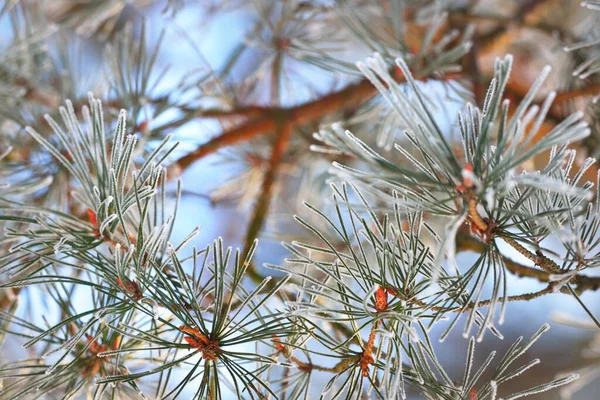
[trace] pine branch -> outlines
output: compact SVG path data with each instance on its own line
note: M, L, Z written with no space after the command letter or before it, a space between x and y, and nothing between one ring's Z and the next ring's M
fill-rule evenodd
M356 1L309 11L309 5L266 4L256 8L256 28L246 37L269 55L245 70L244 82L222 85L220 79L229 80L250 41L233 51L222 73L188 77L166 95L152 94L160 85L151 78L158 52L145 52L144 33L119 35L108 80L112 91L103 114L100 101L90 98L90 107L78 113L70 102L56 113L49 98L36 93L37 86L64 94L80 87L68 81L47 82L37 69L22 72L36 85L17 85L31 110L20 106L0 110L6 115L32 113L21 118L39 147L14 140L23 153L4 162L0 177L0 223L7 226L1 238L7 248L0 256L0 344L7 334L20 337L33 358L0 366L6 398L54 395L67 398L82 396L121 398L145 397L137 383L161 398L307 398L312 373L333 374L321 394L333 398L405 398L405 382L429 399L496 398L498 386L536 364L508 369L549 326L545 325L527 342L516 341L493 371L486 372L493 354L476 370L472 369L475 342L487 332L503 337L495 322L504 320L506 302L531 300L553 293L571 294L600 326L577 293L600 289L600 278L577 274L598 265L600 202L589 197L592 184L581 179L593 160L579 161L566 146L583 140L591 131L580 113L562 116L563 107L552 108L553 92L542 101L537 95L550 69L532 83L527 73L509 78L513 57L496 60L492 79L482 61L493 52L505 53L518 39L509 25L552 31L541 19L556 1L526 0L513 18L471 15L475 1L457 11L457 3L430 1L408 6L399 1ZM175 162L175 171L225 147L257 138L262 178L250 191L259 190L241 251L225 247L221 239L185 258L180 251L193 240L197 230L173 246L181 187L178 181L172 210L167 200L165 160L174 152L165 134L201 117L222 122L224 132ZM292 253L285 266L264 265L279 272L273 280L252 262L259 235L271 211L281 173L309 145L334 164L344 185L332 185L334 203L308 205L313 217L294 216L313 238L295 236L284 246ZM287 59L345 72L354 67L323 44L364 46L377 54L356 65L366 78L304 103L282 108L280 98L293 94ZM466 320L463 335L471 336L463 381L457 382L442 367L432 346L431 325L448 316L452 321L439 339L443 340L459 320ZM468 104L456 117L461 144L440 124L430 86L414 82L430 79L464 99L473 93L478 107ZM98 5L117 4L111 15L97 15L98 7L74 10L77 20L101 22L87 33L113 32L125 0L104 0ZM270 94L269 106L242 106L231 98L223 109L200 108L215 99L205 92L188 104L189 95L204 83L244 102ZM44 322L22 316L18 295L25 296L38 286L54 314ZM568 257L559 264L531 248L564 227L559 238ZM545 283L540 291L514 295L505 271ZM37 181L13 191L13 177L28 171L55 179L49 191ZM533 268L513 261L501 253L494 240L502 239L535 264ZM516 398L549 390L574 381L573 374L504 398ZM596 86L559 93L558 103L593 94ZM479 253L470 265L453 268L455 250ZM549 158L537 174L517 173L538 158ZM317 126L321 131L311 140L292 142L292 135L312 133ZM348 43L322 27L347 28ZM408 142L397 144L398 153L387 152L401 131ZM40 111L48 111L52 132L40 124ZM467 27L472 23L493 27L490 35ZM443 232L429 218L452 219ZM89 308L74 302L73 297L90 294ZM375 148L370 148L372 127L379 129ZM355 134L332 122L342 119ZM310 174L322 166L307 162ZM31 200L32 187L44 193ZM331 367L321 363L321 357L332 359ZM11 152L0 148L0 159ZM462 87L471 82L474 93Z
M176 163L180 168L185 169L198 160L222 148L275 132L278 118L285 118L287 122L295 128L309 123L313 123L338 112L353 108L370 99L377 94L376 90L366 78L339 91L298 106L288 108L266 107L254 107L237 109L225 112L209 111L199 111L195 115L203 118L210 117L254 116L254 118L236 127L222 133L218 136L201 145L197 149L178 159ZM556 104L576 97L592 95L600 90L600 85L594 85L575 91L557 92ZM528 88L521 90L513 86L509 86L510 92L521 98L526 95ZM449 74L443 81L460 78L462 74ZM397 77L397 82L403 82L403 77ZM428 78L419 78L424 81Z
M366 78L362 80L343 89L297 106L286 108L250 106L223 112L206 110L192 113L195 117L224 117L239 116L252 117L252 119L233 129L226 131L179 159L176 163L180 168L185 169L198 160L222 148L274 132L277 125L275 121L279 118L285 118L295 127L318 121L332 114L356 107L378 93ZM506 25L506 19L499 16L484 16L467 14L460 11L452 11L450 15L450 24L461 25L472 22L485 22L494 21ZM556 104L571 98L592 94L598 91L594 86L576 92L568 91L557 94ZM478 98L482 97L480 86L484 85L479 76L476 59L469 59L469 66L470 73L476 81L476 88L475 92ZM509 84L508 89L520 98L525 96L529 87L520 89ZM463 74L455 73L441 79L446 80L460 78ZM481 43L481 55L485 55L489 50ZM404 76L394 75L398 82L404 82ZM537 24L532 26L548 30L552 28ZM416 76L416 80L426 80L429 78ZM520 21L528 27L524 16ZM473 52L468 56L477 58L477 54ZM491 39L484 42L489 43Z
M519 277L526 277L535 279L541 282L551 282L550 274L544 271L523 265L514 261L507 257L503 257L504 263L508 271ZM459 232L456 237L456 248L457 252L471 251L480 254L484 252L486 245L469 234L465 232ZM600 277L593 277L577 274L571 280L575 285L578 293L586 291L596 291L600 289Z
M527 293L520 294L516 295L511 295L504 298L483 300L476 303L470 303L465 306L450 311L454 312L465 312L477 307L483 307L488 306L497 301L503 302L528 301L541 297L545 295L555 293L552 285L548 285L547 287L538 291ZM561 293L563 292L561 289Z

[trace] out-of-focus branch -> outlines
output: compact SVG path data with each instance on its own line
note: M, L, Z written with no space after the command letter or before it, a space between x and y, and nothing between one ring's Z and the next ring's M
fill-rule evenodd
M556 26L546 24L542 21L532 21L531 18L526 18L526 11L521 10L514 16L507 16L488 14L481 14L469 13L462 11L454 10L449 13L449 21L452 25L483 24L498 24L498 28L493 31L484 37L488 42L496 39L506 31L507 27L514 26L536 29L549 34L560 33L561 37L571 37L568 33Z
M478 107L482 107L484 100L486 92L478 65L477 60L477 55L479 48L478 44L476 40L474 40L471 52L465 55L465 68L467 72L470 76L472 84L472 89L475 103Z
M258 117L250 120L237 127L223 133L206 143L200 146L194 151L181 158L176 162L183 170L197 160L222 148L236 143L273 132L276 128L278 119L285 118L287 123L291 128L324 118L326 116L356 105L370 98L375 95L376 90L368 80L364 79L357 83L350 85L339 91L324 96L316 100L305 103L295 107L287 108L270 108L264 109L262 114Z
M270 117L273 111L268 111L266 116L251 120L231 130L225 132L206 143L200 146L194 151L180 158L176 163L182 169L186 168L196 161L224 147L268 133L272 132L275 127L275 118Z
M227 110L217 109L192 109L184 107L180 107L181 111L192 114L192 116L196 118L200 117L205 118L218 118L241 117L253 118L261 116L270 110L270 107L256 106L235 106L236 107Z
M260 195L256 202L250 223L247 230L243 255L245 257L250 246L259 233L263 225L265 218L268 213L277 178L278 171L286 151L288 147L292 131L292 125L280 119L276 137L273 145L267 171L263 179Z
M363 79L358 82L350 85L339 91L331 93L312 101L291 108L265 108L261 116L250 120L237 127L223 133L199 147L194 151L179 159L177 163L180 168L184 169L197 160L222 148L239 142L271 133L276 129L278 119L285 118L286 122L292 129L324 118L335 113L354 107L372 98L378 91L367 79ZM443 80L452 80L462 76L461 72L444 75ZM405 77L394 74L398 82L403 82ZM415 77L420 80L428 80L430 77Z
M591 96L595 96L600 94L600 83L592 83L580 88L558 92L555 99L555 103L559 103L578 98L582 97Z

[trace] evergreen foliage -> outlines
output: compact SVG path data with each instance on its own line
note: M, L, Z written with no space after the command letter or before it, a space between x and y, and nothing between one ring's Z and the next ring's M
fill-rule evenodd
M597 334L600 323L580 294L600 288L593 270L600 265L600 185L597 162L599 41L592 25L599 15L581 17L581 26L548 25L545 19L557 1L536 1L504 10L498 1L391 0L206 2L141 0L57 1L47 5L27 0L6 0L0 8L0 31L8 32L0 54L0 334L3 347L0 399L66 398L147 399L364 399L515 399L559 388L565 397L577 392L598 373L599 362L518 389L510 383L541 362L528 353L548 327L523 326L522 335L501 356L493 352L479 362L475 357L477 344L492 335L502 340L508 302L534 301L543 295L561 294L587 314L590 328ZM181 220L180 201L185 192L180 174L200 159L219 150L225 163L238 166L238 173L212 193L213 201L234 200L251 210L242 248L227 247L222 237L196 247L197 227L180 241L173 238ZM175 80L160 59L173 33L195 50L194 40L177 26L176 17L199 7L207 20L241 9L250 16L248 36L216 69L203 59ZM488 65L489 77L480 70L484 43L506 40L502 25L513 19L536 31L559 34L569 66L542 67L524 89L519 85L533 65L522 66L507 50ZM261 234L283 240L288 257L259 265L255 258ZM463 370L452 369L439 354L455 352L445 339L459 329L468 345ZM200 145L180 133L198 120L219 121L222 132ZM541 290L514 294L509 273L543 282ZM98 71L94 73L83 49L92 42L100 48ZM323 94L304 73L325 75L334 89ZM152 33L144 12L164 20L165 30ZM600 9L598 2L586 1L569 12ZM549 92L566 68L570 84ZM498 13L481 13L482 3L496 4ZM294 232L280 232L291 218L295 220ZM449 103L459 109L454 115L443 110ZM587 349L592 356L598 352L593 342Z

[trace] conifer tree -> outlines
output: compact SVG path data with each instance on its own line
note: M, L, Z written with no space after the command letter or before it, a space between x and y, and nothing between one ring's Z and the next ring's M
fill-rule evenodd
M599 2L560 0L248 0L55 0L4 0L0 5L0 265L0 399L401 399L414 398L459 400L578 397L600 372L596 340L582 350L590 361L556 375L542 372L543 381L529 379L538 363L534 344L551 326L519 325L520 337L500 350L479 356L491 336L503 340L512 317L507 303L534 304L547 296L560 296L587 316L585 320L562 316L553 323L574 325L599 335L600 323L594 295L600 288L595 268L600 265L600 107ZM241 232L241 242L218 236L207 242L198 240L199 227L181 235L182 227L204 225L203 216L181 210L183 200L234 205L220 224ZM203 41L219 48L226 40L209 32L214 24L235 24L236 45L212 59L200 46ZM448 338L458 331L467 351L459 355ZM220 184L209 193L200 193L209 177ZM286 257L279 257L268 242L275 237ZM537 285L538 290L524 291L514 278ZM576 351L559 344L561 355Z

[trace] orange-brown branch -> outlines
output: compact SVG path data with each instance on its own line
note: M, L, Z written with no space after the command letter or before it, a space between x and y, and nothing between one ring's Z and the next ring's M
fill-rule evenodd
M558 92L555 99L555 103L559 103L574 99L581 97L592 96L600 95L600 83L592 83L580 88Z
M483 219L480 215L477 209L477 204L478 206L477 200L475 196L471 196L468 202L468 206L469 216L471 220L475 225L479 231L483 232L487 232L489 230L489 226Z
M276 137L269 163L268 169L263 179L260 195L255 205L251 220L246 233L244 256L245 257L249 248L258 235L262 227L270 206L271 199L275 186L279 168L282 162L287 149L292 131L292 127L288 122L280 121L280 127L278 131L278 136Z
M366 79L362 80L339 91L331 93L312 101L291 108L263 108L259 116L246 122L239 126L223 133L200 146L194 151L179 159L177 163L180 168L184 169L197 160L224 147L256 137L274 132L277 127L277 121L281 119L285 120L292 130L297 127L312 122L318 121L329 115L357 106L373 97L377 92L376 88ZM461 76L460 73L446 75L445 80L451 80ZM403 82L405 78L396 74L397 81ZM417 79L425 80L429 77L417 77Z
M221 148L250 139L262 133L267 133L274 130L276 125L274 118L269 118L271 112L268 112L266 116L246 122L240 126L225 132L206 143L200 146L194 151L180 158L177 162L178 166L183 169L188 167L197 160L218 150Z
M364 349L362 356L359 361L359 364L363 378L369 376L369 366L374 364L373 350L376 337L376 330L379 324L380 320L377 320L373 325L370 332L369 336L368 341Z

